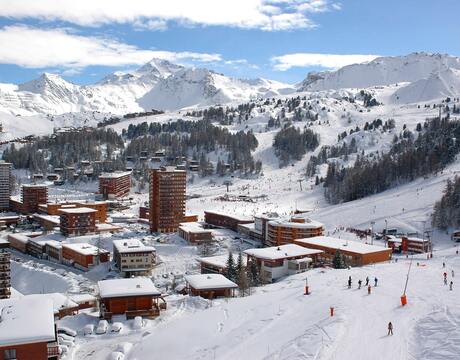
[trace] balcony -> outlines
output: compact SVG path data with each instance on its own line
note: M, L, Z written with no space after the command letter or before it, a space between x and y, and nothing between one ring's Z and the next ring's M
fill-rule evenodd
M55 342L47 343L47 355L48 359L52 358L57 359L59 358L59 345L57 341Z

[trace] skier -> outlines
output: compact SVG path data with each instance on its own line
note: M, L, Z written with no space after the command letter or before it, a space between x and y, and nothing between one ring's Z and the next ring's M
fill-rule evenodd
M372 286L368 285L368 295L372 294L371 293L371 287Z
M443 268L445 268L445 262L443 262Z
M451 271L452 277L454 277L454 270Z
M378 280L375 276L374 283L375 285L373 286L377 287L378 281Z
M450 291L454 290L453 289L453 281L451 281L449 287Z
M391 320L388 324L388 336L391 335L393 335L393 326L391 322Z
M447 285L447 277L444 277L444 285Z
M352 280L350 275L348 281L348 288L351 288L352 284Z
M360 289L362 284L362 280L360 279L358 282L358 289Z
M367 275L366 279L366 283L365 286L368 286L369 284L369 278Z

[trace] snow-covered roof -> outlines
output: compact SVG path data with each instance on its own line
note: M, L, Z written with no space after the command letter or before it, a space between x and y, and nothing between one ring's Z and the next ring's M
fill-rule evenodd
M213 232L209 229L204 229L200 223L194 222L184 222L186 223L181 223L179 226L179 228L183 230L183 231L197 233L208 233Z
M223 212L205 210L204 213L212 214L221 216L228 217L234 219L238 221L245 222L253 221L255 220L251 217L240 214L231 214Z
M98 282L99 292L101 298L121 297L130 296L157 296L161 295L160 291L156 288L151 279L143 277L137 277L133 278L119 279L102 280Z
M426 242L430 242L430 240L428 239L423 239L415 237L406 237L408 241L415 242L425 243Z
M12 233L14 234L9 234L9 237L18 241L25 244L31 239L29 237L24 235L20 233Z
M131 172L127 171L128 172L118 172L108 173L104 173L99 176L99 178L107 179L111 179L118 178L129 175L131 175Z
M287 244L285 245L263 248L248 249L243 252L248 255L253 256L260 259L271 260L276 260L288 258L293 257L297 257L301 256L305 257L322 253L324 251L313 249L309 249L299 245L293 244Z
M209 265L221 268L226 268L229 255L225 254L226 255L221 255L206 257L199 258L198 260L200 263L209 264ZM238 261L238 254L232 254L234 262L237 263ZM247 258L244 256L242 256L243 263L245 266L247 262Z
M103 249L87 243L64 243L66 244L62 244L62 247L68 248L83 255L97 255L99 251L99 253L107 253L107 250Z
M359 254L366 254L383 251L389 251L390 249L384 247L362 243L359 242L325 236L319 236L308 238L295 240L295 242L306 246L310 245L314 245L351 252Z
M235 288L239 286L221 274L197 274L195 275L189 275L185 276L186 282L193 288L199 290L216 289Z
M139 239L127 239L123 240L114 240L113 243L113 247L117 249L118 252L123 253L149 252L153 251L154 253L155 249L155 248L151 246L147 246L142 243Z
M94 295L88 294L69 294L69 298L74 302L78 304L79 304L87 302L92 302L96 301L96 297Z
M38 219L42 219L46 221L52 222L53 223L58 224L60 223L60 219L59 216L55 215L40 214L36 214L35 213L34 218Z
M34 299L39 299L43 298L50 299L53 303L53 308L54 314L56 314L61 310L65 309L69 309L78 307L77 303L73 301L65 295L61 293L48 293L44 294L35 294L27 295L24 297Z
M31 188L46 188L49 187L45 184L23 184L22 187Z
M76 214L89 213L93 213L97 212L97 210L90 208L85 207L82 207L78 208L62 208L61 207L60 212L68 214Z
M49 342L55 339L54 317L53 310L53 301L49 298L33 298L25 296L13 299L0 300L0 342L1 346L7 346L43 342Z
M268 222L269 225L274 226L279 226L292 228L305 229L315 229L324 227L325 226L321 223L307 218L303 218L305 222L299 222L288 220L272 220Z

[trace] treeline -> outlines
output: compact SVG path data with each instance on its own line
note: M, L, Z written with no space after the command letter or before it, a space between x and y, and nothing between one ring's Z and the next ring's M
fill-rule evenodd
M432 225L440 229L446 230L449 227L460 227L460 177L454 177L456 178L452 181L449 179L444 190L443 195L439 201L435 203L433 212L432 217Z
M335 163L330 163L324 183L326 199L331 203L337 203L355 200L386 190L398 184L409 182L418 177L436 173L452 162L460 151L460 142L455 139L460 139L460 120L450 121L448 116L442 119L437 118L426 120L417 138L414 141L414 135L406 129L401 139L395 138L395 142L389 152L383 155L369 156L358 156L354 166L347 168L341 168Z
M114 131L110 129L90 129L92 130L65 132L41 137L36 139L34 142L26 144L18 148L13 144L5 149L3 153L3 159L13 164L15 168L25 168L35 172L39 171L45 173L49 170L49 166L56 167L72 166L77 163L83 160L92 162L99 161L103 171L116 170L106 161L111 159L116 160L124 147L123 139ZM110 168L104 169L104 163ZM119 167L123 166L122 162L119 162Z
M328 158L341 158L345 161L349 160L347 156L353 153L357 153L358 149L355 138L352 138L349 145L346 141L342 145L322 146L317 156L312 155L310 158L306 168L306 173L307 177L315 176L316 172L317 166L327 163Z
M165 150L166 158L172 159L187 157L192 154L193 160L199 161L200 167L208 169L204 175L208 174L212 166L207 157L210 152L221 151L224 158L218 160L219 173L222 173L223 160L228 166L228 170L232 172L238 170L246 173L261 172L262 165L260 161L256 162L250 153L258 147L257 139L251 131L246 132L242 131L232 133L228 129L213 125L210 120L189 121L179 120L178 121L165 124L150 124L144 123L137 125L130 125L124 134L130 141L125 152L125 156L136 156L142 152L152 154L161 149Z
M280 167L288 165L291 160L300 160L306 152L314 150L319 144L319 135L307 128L304 128L303 131L296 127L288 125L277 133L274 139L273 146L275 149L275 153L280 162Z

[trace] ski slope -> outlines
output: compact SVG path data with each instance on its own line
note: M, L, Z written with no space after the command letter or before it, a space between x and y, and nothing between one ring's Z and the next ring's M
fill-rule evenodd
M403 257L396 262L346 270L318 269L290 277L280 282L257 289L255 294L248 297L213 301L207 309L184 316L149 329L149 334L136 344L128 358L137 360L150 359L152 354L159 358L180 359L344 359L364 360L373 359L456 359L460 350L460 345L457 340L460 335L460 329L453 326L460 321L460 311L457 301L459 291L455 286L452 292L442 282L442 262L446 262L448 273L452 269L460 272L460 255L456 255L453 247L436 253L429 261L424 256L414 257L407 290L408 304L405 308L400 305L400 297L403 291L410 260ZM357 289L357 280L367 276L371 277L372 289L370 296L365 288ZM429 339L434 333L436 339L443 339L443 347L431 346ZM309 297L303 294L306 276L312 293ZM387 325L390 320L394 326L394 336L387 336ZM345 287L349 275L353 280L352 290ZM373 277L379 278L378 287L373 286ZM334 307L334 316L330 318L330 307ZM438 323L437 318L445 324Z

